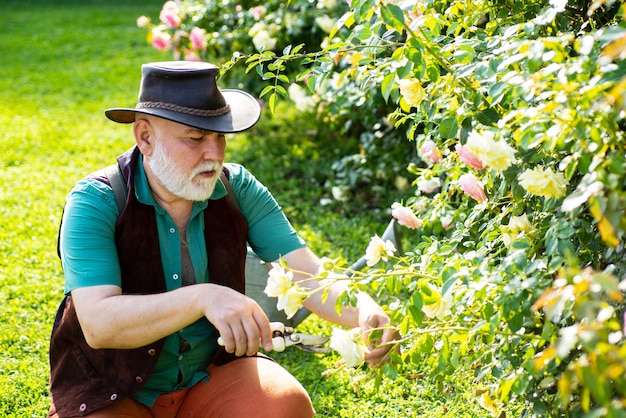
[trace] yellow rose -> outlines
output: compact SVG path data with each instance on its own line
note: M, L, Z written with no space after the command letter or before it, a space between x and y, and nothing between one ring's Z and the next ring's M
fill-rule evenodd
M490 132L485 132L481 134L472 131L469 135L465 148L475 155L482 164L491 168L498 170L506 170L515 160L515 150L503 140L499 141L495 141Z
M403 79L398 81L400 88L400 92L405 101L411 106L419 106L425 97L425 91L421 85L420 81L416 79Z
M528 169L518 177L520 185L529 192L535 195L542 196L547 198L554 197L559 198L565 195L568 182L562 173L555 173L549 168L545 169L539 166L534 169Z
M438 289L431 285L429 285L432 292L431 297L437 300L432 303L423 305L422 310L428 318L436 318L440 320L444 320L448 316L451 314L451 310L453 302L453 298L451 293L449 291L445 296L440 294Z
M512 216L508 225L503 225L501 228L502 236L502 240L507 247L513 242L525 236L531 239L534 238L536 230L528 219L526 214L519 216Z
M303 305L303 301L306 297L306 295L302 289L299 286L295 285L288 288L283 295L278 296L277 307L278 310L283 310L285 313L288 319L292 318L298 311Z

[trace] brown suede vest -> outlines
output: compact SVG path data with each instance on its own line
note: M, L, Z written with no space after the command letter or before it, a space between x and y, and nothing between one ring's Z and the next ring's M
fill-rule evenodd
M130 396L138 390L150 376L164 344L164 339L137 349L92 349L86 342L70 296L66 296L62 302L56 316L50 343L50 387L53 408L59 417L83 416ZM124 294L151 294L165 292L166 286L158 241L154 207L141 204L135 197L133 182L133 174L138 162L139 151L134 148L117 158L128 190L126 206L117 221L115 235L122 276L122 290ZM245 269L247 222L226 197L218 200L210 200L204 212L205 224L204 234L211 282L231 287L241 293L245 293ZM229 356L222 348L212 362L221 363L229 361ZM106 177L100 172L91 176L108 184Z

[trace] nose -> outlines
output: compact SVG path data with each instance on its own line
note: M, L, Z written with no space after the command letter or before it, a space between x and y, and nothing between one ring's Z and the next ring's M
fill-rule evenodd
M203 158L207 160L212 160L223 161L225 153L225 139L223 134L216 133L212 133L207 135L204 141L203 148Z

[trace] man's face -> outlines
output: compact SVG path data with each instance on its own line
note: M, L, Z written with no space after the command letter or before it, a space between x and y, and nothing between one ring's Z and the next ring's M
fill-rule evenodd
M150 118L154 131L153 149L151 155L145 158L154 175L171 194L187 200L199 201L209 199L220 176L224 157L225 145L225 138L223 134L205 131L157 118Z

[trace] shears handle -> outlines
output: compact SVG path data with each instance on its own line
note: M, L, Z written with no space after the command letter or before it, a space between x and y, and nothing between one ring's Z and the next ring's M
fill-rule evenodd
M285 333L285 325L280 322L270 322L270 326L272 333L272 337L273 351L279 352L283 352L286 346L284 337Z
M270 326L272 333L272 337L273 351L279 352L283 352L286 346L284 337L285 333L285 325L280 322L270 322ZM217 343L221 346L225 345L224 341L222 337L218 337Z

